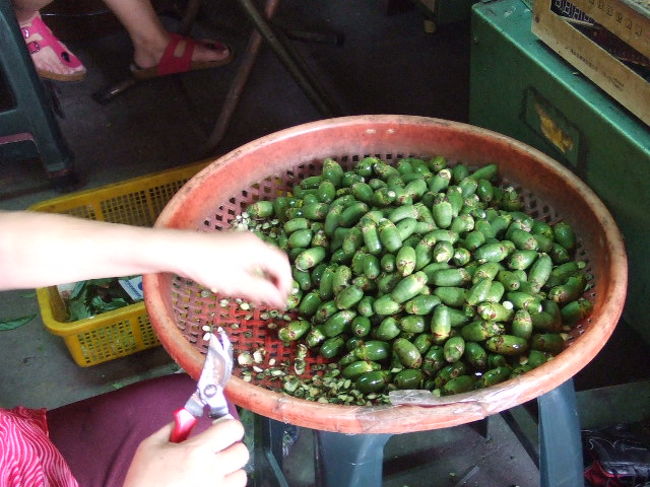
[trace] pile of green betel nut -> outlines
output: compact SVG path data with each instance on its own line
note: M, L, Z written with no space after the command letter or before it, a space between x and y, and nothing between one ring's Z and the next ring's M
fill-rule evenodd
M585 261L575 260L576 238L570 225L562 221L551 225L522 213L522 201L515 188L498 186L498 165L491 164L472 170L461 162L449 168L444 156L429 159L401 158L394 166L374 157L361 158L349 172L333 159L323 160L322 175L306 177L285 196L248 205L245 214L256 234L285 250L290 257L295 282L289 305L299 316L278 329L278 336L283 342L299 341L334 364L326 368L325 379L334 384L335 394L322 389L323 378L302 379L290 374L283 377L286 392L306 399L348 404L365 404L392 389L430 389L434 394L450 395L496 384L539 366L564 349L568 331L591 312L593 304L582 296L590 284Z

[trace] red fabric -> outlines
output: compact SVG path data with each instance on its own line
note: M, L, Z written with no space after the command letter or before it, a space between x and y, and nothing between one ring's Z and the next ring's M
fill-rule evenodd
M118 390L48 411L46 424L45 411L20 408L9 411L0 409L0 487L121 487L136 449L141 441L163 426L173 421L173 412L183 406L196 387L196 382L185 374L174 374L137 383ZM199 419L191 435L196 434L210 426L211 420L205 415ZM236 417L236 408L230 403L230 412Z
M44 409L35 410L22 407L18 407L11 410L0 409L0 487L79 487L63 457L49 439L48 429Z
M121 487L136 449L141 441L163 426L173 421L173 412L183 406L196 387L196 382L185 374L174 374L133 384L118 390L48 411L47 418L52 440L68 463L73 473L82 487ZM202 431L212 423L205 414L199 421L192 434Z

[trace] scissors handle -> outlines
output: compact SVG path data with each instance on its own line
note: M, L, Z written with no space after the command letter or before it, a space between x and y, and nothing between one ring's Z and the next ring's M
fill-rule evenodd
M170 442L177 443L184 441L188 437L198 420L195 416L191 414L186 408L181 408L173 413L174 421L174 426L170 436Z

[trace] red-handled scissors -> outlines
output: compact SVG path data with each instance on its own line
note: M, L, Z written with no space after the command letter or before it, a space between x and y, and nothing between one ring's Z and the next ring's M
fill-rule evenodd
M231 376L233 363L233 355L231 343L223 329L219 328L216 333L212 333L209 342L208 350L200 377L196 389L184 406L174 413L175 424L170 436L170 441L176 443L184 441L189 435L199 418L203 416L205 405L209 407L209 418L233 417L229 412L229 406L223 392L225 386Z

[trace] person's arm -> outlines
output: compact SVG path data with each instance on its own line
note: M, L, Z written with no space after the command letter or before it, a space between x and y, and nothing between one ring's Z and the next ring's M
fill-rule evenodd
M154 229L93 221L61 215L21 211L17 212L0 212L0 289L32 288L96 278L160 272L170 272L192 279L212 290L227 295L243 297L256 302L264 302L277 307L285 307L292 280L288 259L284 253L247 232L200 232L170 229Z
M123 487L172 487L209 485L223 487L244 487L246 483L246 474L243 469L249 458L248 450L241 441L244 431L241 422L232 420L217 420L209 429L180 443L169 443L169 436L173 427L170 423L146 439L139 446L128 471Z

